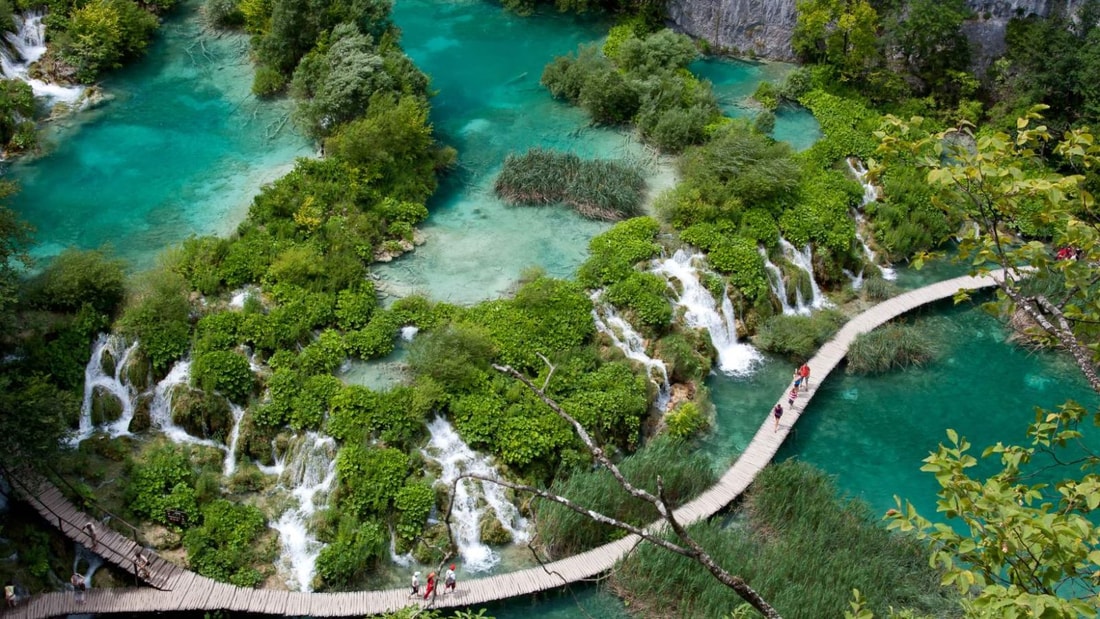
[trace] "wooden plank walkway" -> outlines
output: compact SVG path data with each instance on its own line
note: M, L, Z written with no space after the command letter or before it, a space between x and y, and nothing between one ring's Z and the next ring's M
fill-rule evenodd
M90 589L83 604L77 603L70 592L42 594L3 614L3 618L36 619L78 613L107 613L168 611L231 610L259 614L325 617L344 617L380 614L408 606L465 607L552 589L597 576L609 570L639 543L639 537L631 535L595 549L538 567L484 578L460 581L457 591L429 602L409 597L406 589L335 593L312 593L243 589L192 573L150 553L148 582L153 588ZM675 511L678 521L687 525L711 517L739 496L774 456L823 381L842 360L855 338L912 309L952 296L959 291L994 287L1003 273L998 271L986 275L959 277L910 291L881 303L854 317L809 361L812 382L792 408L786 406L786 392L779 396L786 409L777 431L769 410L760 411L763 422L745 451L713 487ZM19 480L25 487L20 494L48 521L72 539L86 544L88 540L81 527L93 519L76 508L43 478L30 476ZM97 549L105 559L133 573L134 542L102 525L97 526Z

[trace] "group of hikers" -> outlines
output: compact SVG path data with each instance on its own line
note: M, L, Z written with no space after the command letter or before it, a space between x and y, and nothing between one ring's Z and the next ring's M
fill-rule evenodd
M456 579L456 564L451 564L444 576L444 594L455 591ZM435 589L437 576L434 571L428 574L426 584L426 590L423 598L427 601ZM412 576L410 597L419 595L420 581L420 571L415 571Z
M798 397L800 389L809 387L810 371L808 364L804 363L795 371L793 377L793 383L788 395L788 405L793 411L793 406ZM781 403L777 403L772 411L774 422L773 432L777 432L780 420L784 413L784 409Z

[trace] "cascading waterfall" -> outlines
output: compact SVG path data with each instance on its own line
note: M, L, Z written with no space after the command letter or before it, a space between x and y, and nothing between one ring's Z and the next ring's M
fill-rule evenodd
M625 319L620 316L610 304L599 301L602 290L592 293L593 308L592 313L597 331L606 334L612 340L613 344L623 352L627 358L642 364L646 369L647 377L657 385L658 393L655 405L660 412L665 411L671 398L671 388L669 382L667 368L663 361L646 355L644 340Z
M759 246L759 252L764 260L764 265L768 275L769 284L773 293L780 301L783 314L788 315L800 314L805 315L810 313L810 308L806 307L802 299L800 291L796 291L797 300L795 305L791 306L787 293L786 286L782 272L770 259L765 248Z
M121 379L127 364L138 345L136 341L127 346L122 338L114 335L100 334L92 346L91 356L85 370L84 391L78 430L69 443L75 446L88 437L97 429L93 426L92 413L93 396L97 387L104 390L118 399L122 407L121 415L117 420L104 425L102 429L112 437L129 434L129 425L133 417L135 392L132 386L123 383ZM104 353L109 353L114 361L114 373L107 373L103 366Z
M227 477L232 475L235 471L237 464L236 452L240 434L240 427L245 412L242 407L234 403L229 404L234 421L229 437L226 456L223 467L223 474Z
M862 247L868 263L877 264L877 254L870 247L861 231L865 222L862 211L867 205L878 200L878 191L874 184L867 178L868 170L858 158L849 156L846 160L846 165L864 189L860 209L854 212L856 236ZM896 279L896 272L890 265L878 265L880 269L883 279L890 280ZM858 289L862 284L862 271L859 277L859 287L853 282L853 288Z
M323 508L336 479L336 444L334 438L308 431L304 436L296 438L288 452L287 463L280 476L280 484L288 488L296 502L294 506L286 510L272 527L279 532L282 548L279 562L289 573L287 584L301 591L310 591L317 559L324 545L309 531L309 521L319 508Z
M811 245L808 242L802 250L798 250L788 241L780 236L779 242L785 257L795 266L807 273L811 287L812 297L810 304L810 309L819 309L829 305L814 277ZM801 296L801 287L796 290L797 303L801 307L804 302Z
M41 9L29 11L21 15L13 15L16 32L4 32L5 45L0 45L0 69L7 78L20 80L30 85L35 96L44 98L52 102L74 103L84 94L84 88L77 86L69 87L47 83L29 76L29 67L46 53L44 13Z
M501 524L518 544L524 542L529 538L527 522L507 499L502 486L489 482L467 479L454 485L460 475L468 473L494 478L499 475L486 457L478 454L462 441L455 429L443 417L437 417L427 425L431 440L423 452L426 457L438 463L442 470L438 483L454 488L451 528L465 569L471 572L486 572L499 562L499 556L489 547L480 541L480 523L486 509L491 509Z
M669 285L675 290L671 280L677 279L681 286L675 305L685 309L684 320L690 328L703 328L707 331L718 354L719 370L729 375L744 375L750 373L762 359L761 354L750 345L737 342L734 311L727 294L723 295L721 313L713 296L700 282L698 269L695 264L704 260L703 254L690 254L684 250L677 250L671 258L657 261L653 271L669 279Z
M862 268L858 274L854 274L847 269L842 269L842 272L849 278L853 290L861 290L864 280L864 272Z

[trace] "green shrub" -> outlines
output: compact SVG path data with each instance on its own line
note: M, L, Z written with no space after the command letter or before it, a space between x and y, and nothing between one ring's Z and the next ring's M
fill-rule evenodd
M342 507L360 518L366 518L372 514L384 515L403 485L409 466L408 456L400 450L386 447L366 447L358 443L345 444L339 452L336 463L337 476L339 483L338 495Z
M858 335L850 347L847 356L847 372L857 374L880 374L896 369L922 365L934 359L938 352L932 337L918 326L892 323L880 327L870 332Z
M396 323L392 314L384 311L376 311L367 325L362 329L348 333L346 339L347 351L361 359L381 358L389 354L395 349L395 340L400 325Z
M832 337L846 320L845 316L837 310L828 309L818 311L809 316L789 315L776 315L767 320L754 338L754 343L763 350L792 357L796 361L808 360L822 344Z
M606 289L605 298L613 304L629 311L633 323L659 330L669 326L672 316L672 308L667 296L668 288L666 279L652 273L635 271L625 278L612 284Z
M352 515L348 515L341 519L336 538L321 550L316 563L316 572L323 588L340 588L348 586L380 561L386 552L388 537L383 526L374 521L360 522Z
M589 76L598 73L602 73L613 70L610 62L604 57L600 55L597 47L593 45L582 45L575 56L570 55L555 57L544 69L541 79L541 84L546 87L555 98L564 99L573 103L579 103L582 90Z
M494 185L496 194L511 204L542 205L564 202L585 217L612 221L636 215L640 211L645 183L640 170L635 166L612 161L584 160L574 154L534 148L519 156L511 154L506 158L503 168Z
M600 124L616 125L629 121L637 112L641 104L640 96L634 85L618 71L608 66L605 70L593 72L586 76L578 98L579 105L587 112L595 123Z
M761 81L751 97L759 103L764 110L774 112L777 110L780 102L780 94L775 85L767 81Z
M250 588L258 586L265 576L253 566L258 562L272 558L256 551L256 542L267 529L263 513L256 507L218 499L203 508L201 526L190 529L184 537L184 545L187 549L189 566L201 575L242 587Z
M656 356L665 362L671 383L702 382L710 372L713 357L708 340L693 333L673 333L657 341L655 348Z
M125 335L139 341L142 349L157 372L165 372L171 363L183 356L190 346L190 309L186 284L183 278L173 273L160 271L151 273L139 284L140 288L133 294L118 322L118 328Z
M215 294L222 286L222 272L220 266L226 255L230 242L226 239L211 236L197 237L193 236L183 242L176 269L182 275L186 278L191 287L207 295Z
M238 312L228 311L210 313L201 318L196 325L193 351L198 353L217 350L227 350L235 348L241 341L240 331L245 317Z
M125 293L123 262L110 256L106 250L85 250L67 249L51 261L44 270L27 284L27 294L31 303L42 308L65 311L79 310L85 303L90 304L99 313L113 315L122 301Z
M241 404L245 403L254 389L254 378L248 360L242 355L236 352L223 350L214 350L195 354L191 369L191 380L192 384L208 392L215 391L222 394L232 401Z
M631 275L637 263L650 259L658 255L661 248L654 240L660 229L658 222L650 217L639 217L620 222L607 231L593 238L588 247L590 258L578 269L578 281L586 287L594 288L614 283Z
M123 59L142 54L158 23L157 18L130 0L93 0L75 9L70 13L66 29L58 38L58 53L76 72L76 78L85 83L93 82L99 74L107 70L120 67Z
M621 472L635 485L655 493L657 476L661 476L670 504L681 505L714 483L715 476L707 459L680 441L658 436L635 454L624 459L620 464ZM575 471L568 479L557 479L550 490L595 511L638 525L646 525L659 517L651 504L629 496L605 469ZM598 523L556 503L540 500L535 506L538 534L553 556L569 556L612 540L618 530Z
M673 438L682 439L688 439L706 429L709 425L708 420L695 402L688 401L680 403L675 409L666 413L665 418L668 432Z
M347 347L343 335L333 329L327 329L319 335L317 339L305 347L298 356L297 363L302 372L308 375L317 374L328 374L339 368L347 356Z
M897 285L893 282L886 280L880 276L873 276L865 279L861 290L867 299L878 302L884 301L898 294L900 290Z
M276 69L266 65L259 65L255 70L251 90L253 94L259 97L272 97L284 91L287 86L287 77ZM224 0L208 0L208 2L224 2Z
M301 390L293 399L289 421L289 425L297 431L306 430L319 430L329 409L331 400L343 389L343 383L334 376L323 374L308 377L303 383Z
M244 16L239 9L238 4L239 0L204 0L202 11L207 23L219 28L235 28L244 25Z
M424 482L409 483L401 488L394 500L394 506L398 514L396 533L403 547L407 548L411 544L421 535L425 523L435 503L435 493L431 486Z
M416 375L430 377L450 393L472 392L484 386L495 350L491 339L484 329L459 323L449 325L436 331L418 336L410 345L408 361L410 367Z
M163 443L150 448L144 455L143 460L132 463L125 490L126 502L129 509L139 516L163 524L168 524L166 510L172 508L184 510L189 522L196 522L199 513L193 490L194 473L189 458L189 451L171 443Z

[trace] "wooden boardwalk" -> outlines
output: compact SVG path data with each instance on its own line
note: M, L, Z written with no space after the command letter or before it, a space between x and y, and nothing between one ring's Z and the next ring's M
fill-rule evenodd
M88 590L84 604L77 603L71 593L52 593L35 596L15 609L4 612L4 617L36 619L76 613L126 613L167 611L227 610L261 614L324 617L344 617L380 614L410 605L427 606L429 602L409 597L407 589L330 593L309 593L239 588L198 575L150 554L149 574L143 579L152 587ZM951 297L958 291L992 287L1003 274L999 271L983 276L965 276L933 284L884 301L853 318L810 360L811 386L802 391L794 407L786 407L786 392L779 396L786 410L776 432L769 410L760 410L762 424L745 451L713 487L675 511L679 521L687 525L711 517L739 496L771 460L822 382L841 361L857 336L919 306ZM639 537L631 535L595 549L539 567L484 578L461 580L455 594L435 597L434 607L462 607L545 591L590 578L609 570L639 542ZM80 528L92 518L75 507L54 487L43 479L22 479L24 497L48 520L69 537L84 544L89 540ZM97 549L106 560L133 574L136 545L133 541L100 525Z

